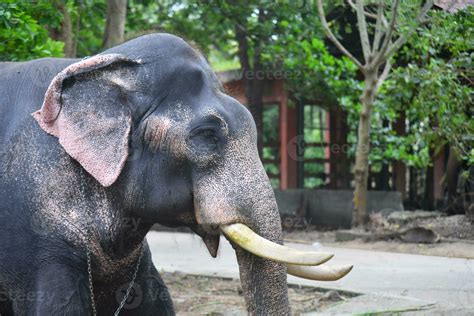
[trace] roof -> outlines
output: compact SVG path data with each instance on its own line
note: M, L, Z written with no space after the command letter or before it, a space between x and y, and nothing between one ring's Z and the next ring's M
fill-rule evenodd
M436 0L434 3L436 6L451 13L457 12L457 11L465 8L469 6L474 4L474 0Z
M218 78L222 83L226 83L234 81L238 81L238 80L242 79L242 70L240 69L234 69L232 70L222 71L216 72L216 74Z

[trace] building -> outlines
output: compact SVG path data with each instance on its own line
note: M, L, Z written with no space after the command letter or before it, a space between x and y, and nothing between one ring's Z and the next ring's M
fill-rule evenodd
M330 106L324 105L323 100L299 100L286 91L284 80L276 76L266 81L264 100L264 138L263 163L274 188L284 190L296 188L305 189L330 189L337 190L353 188L351 170L352 162L347 157L347 152L351 146L348 138L349 132L346 113L336 104ZM448 171L449 147L433 153L433 166L422 170L407 167L401 162L395 162L389 165L384 165L380 171L369 173L369 190L399 191L407 208L439 209L446 206L446 179L451 178ZM241 72L236 70L217 73L227 92L246 105L245 86ZM340 30L344 45L349 48L354 56L362 57L359 39L356 31L345 34L345 30ZM331 12L327 19L343 19L343 25L356 25L357 19L353 11L340 8L338 12ZM472 3L472 1L441 1L436 1L437 8L454 12ZM393 127L400 136L404 134L407 128L403 112ZM330 52L337 56L341 53L334 47L330 47ZM453 172L459 172L458 165Z

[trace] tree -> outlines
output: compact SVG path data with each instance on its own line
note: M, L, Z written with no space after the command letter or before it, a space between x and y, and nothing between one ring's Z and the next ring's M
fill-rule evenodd
M281 26L274 21L281 21L283 16L291 15L297 8L288 4L281 4L273 2L259 1L250 1L244 5L237 5L232 1L224 0L207 3L200 1L186 1L178 7L172 4L150 4L149 7L158 15L153 20L156 29L168 31L180 35L197 43L206 55L210 58L210 53L218 51L231 58L236 57L239 61L247 99L247 105L253 116L257 126L258 136L258 146L261 156L263 144L262 132L263 120L263 95L266 78L264 55L272 43L272 35L276 35L281 30ZM140 21L140 17L135 13L135 9L147 9L143 6L133 2L132 25L143 25ZM145 14L148 20L149 14Z
M107 0L107 12L106 23L103 42L103 47L108 48L123 42L124 38L125 27L127 6L127 0Z
M367 203L367 187L369 167L370 129L371 112L380 87L388 75L391 67L390 59L406 42L413 34L419 25L426 22L427 13L433 4L432 0L427 1L406 31L402 30L398 25L400 0L394 0L391 6L390 20L386 16L386 4L384 0L378 0L375 5L377 9L377 14L368 12L363 0L357 0L355 5L351 0L347 2L356 10L358 25L358 30L364 58L363 63L355 58L340 42L331 30L325 16L322 0L317 0L319 16L323 27L328 37L359 69L364 77L364 88L360 98L362 106L359 118L356 158L354 169L354 178L355 182L353 215L352 226L361 226L366 224L368 220ZM369 33L366 17L375 15L375 22L372 43L370 42ZM398 38L394 38L398 32Z
M445 184L447 191L445 209L449 212L460 212L466 210L461 204L462 196L458 195L458 179L460 175L469 178L469 168L474 162L474 150L472 146L472 135L474 135L474 128L472 100L473 90L471 71L473 54L471 48L474 40L469 36L471 31L473 7L468 7L455 13L442 10L433 12L428 25L418 30L396 56L396 63L402 66L394 69L389 78L382 87L376 108L380 110L380 115L388 119L402 115L408 124L407 134L403 136L387 134L386 140L379 137L386 149L382 152L385 157L404 161L407 165L418 168L429 168L432 164L432 155L449 147L449 156L446 167Z
M103 48L103 41L105 25L105 20L107 9L106 1L103 0L99 1L83 1L75 2L72 12L74 13L75 21L75 28L74 32L76 51L78 57L90 56L99 53Z
M474 154L469 136L474 134L474 123L472 119L472 95L473 89L471 73L473 39L468 39L472 26L472 15L474 8L469 7L454 14L446 11L438 11L433 13L428 26L420 29L413 36L402 50L397 53L396 61L404 67L398 67L394 70L383 91L383 100L390 108L399 109L411 100L409 108L403 108L407 113L407 119L414 123L419 122L424 126L417 126L417 130L421 133L420 138L424 139L431 147L438 147L448 144L456 150L461 158L470 164L474 163ZM426 165L427 161L420 161L421 166Z
M90 56L99 53L103 48L103 42L107 5L105 0L92 1L62 0L49 1L55 5L57 10L62 16L62 21L59 27L48 27L51 37L56 40L64 42L64 56L70 58Z
M0 44L0 61L15 61L28 60L43 57L61 57L64 43L51 39L48 34L47 26L58 27L61 21L61 16L55 9L49 1L39 1L33 4L27 1L16 2L12 0L8 0L0 3Z
M73 4L72 1L52 1L58 11L62 13L62 20L60 28L50 28L50 34L53 39L64 42L64 57L70 58L74 58L76 55L76 47L74 39L73 21L73 17L71 16L71 12L73 8Z

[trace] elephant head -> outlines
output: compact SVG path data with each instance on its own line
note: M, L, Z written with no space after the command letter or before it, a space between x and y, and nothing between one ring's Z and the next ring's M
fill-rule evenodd
M220 233L224 234L233 244L239 264L242 284L249 311L255 314L289 314L286 279L287 267L290 273L312 279L336 279L346 274L351 267L309 267L329 260L333 255L326 253L305 253L283 247L280 218L274 194L258 155L256 127L249 111L239 102L225 94L218 80L203 57L183 40L169 34L151 34L133 40L71 65L56 76L48 89L42 108L33 114L43 130L58 138L65 151L105 188L116 188L122 207L132 214L150 222L173 226L186 225L201 236L212 256L216 256Z

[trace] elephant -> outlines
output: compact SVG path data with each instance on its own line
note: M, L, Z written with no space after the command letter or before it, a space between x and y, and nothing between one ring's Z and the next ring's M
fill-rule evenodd
M0 62L0 202L0 314L5 315L118 315L174 315L173 303L167 288L153 264L145 236L155 223L172 227L185 226L201 237L213 257L217 255L220 234L226 236L235 249L245 301L250 314L289 314L286 273L318 280L334 280L348 273L352 266L316 266L330 259L332 254L321 252L301 252L283 246L280 217L272 188L259 158L255 123L247 108L225 93L218 79L203 56L183 39L170 34L154 33L135 38L96 55L82 59L45 58L24 62ZM131 292L140 292L140 304L126 303Z

